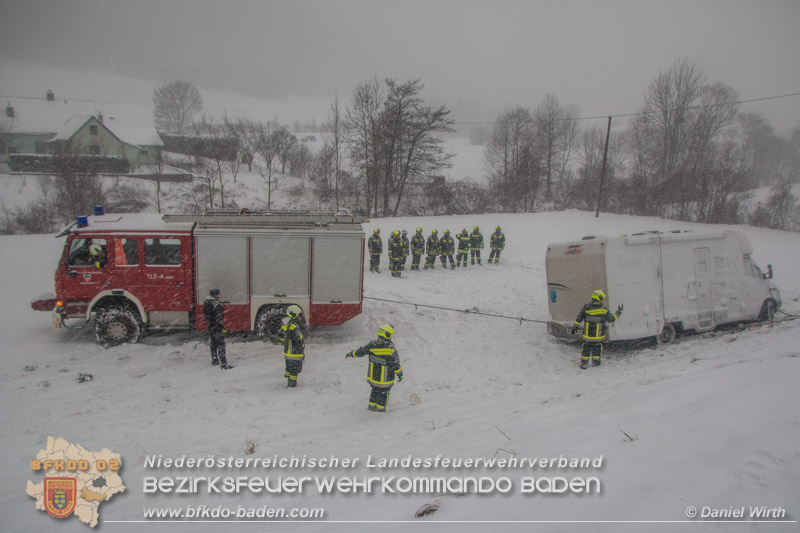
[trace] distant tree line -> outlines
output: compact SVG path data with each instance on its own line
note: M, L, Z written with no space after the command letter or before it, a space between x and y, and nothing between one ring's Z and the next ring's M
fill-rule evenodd
M710 223L755 223L783 228L798 226L796 199L792 198L790 184L800 182L800 124L787 140L780 138L764 118L757 114L740 112L737 92L723 83L711 82L697 65L685 58L676 61L652 80L644 96L644 104L625 129L612 131L606 153L606 128L579 129L576 108L562 106L554 95L549 95L532 111L522 107L509 108L497 118L488 141L484 158L493 210L510 211L532 211L558 206L595 210L601 197L600 180L605 155L605 181L600 208L606 211ZM768 204L748 211L753 188L764 185L776 185ZM775 221L766 215L766 210L781 213Z

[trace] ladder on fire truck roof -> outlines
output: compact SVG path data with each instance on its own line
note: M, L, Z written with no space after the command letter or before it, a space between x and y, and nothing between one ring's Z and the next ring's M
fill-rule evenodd
M369 219L353 215L348 210L340 210L334 213L319 213L296 210L274 210L270 211L241 209L207 209L203 214L185 215L163 215L164 222L195 222L203 225L216 226L256 225L261 226L267 225L282 226L311 226L322 227L332 225L360 225L363 221L368 223Z

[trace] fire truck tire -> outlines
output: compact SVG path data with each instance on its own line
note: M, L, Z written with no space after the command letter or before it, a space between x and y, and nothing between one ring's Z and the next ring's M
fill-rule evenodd
M116 307L102 310L97 313L95 319L95 337L98 343L106 347L114 346L125 343L136 343L140 338L142 331L141 323L136 313L126 308Z
M256 330L257 336L265 342L269 341L275 344L280 344L280 332L283 318L287 315L284 307L274 307L261 310L258 315L256 321Z

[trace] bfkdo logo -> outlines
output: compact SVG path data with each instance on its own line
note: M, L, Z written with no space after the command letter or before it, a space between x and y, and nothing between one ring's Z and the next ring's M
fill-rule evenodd
M99 523L101 506L117 494L124 492L126 488L120 475L123 466L120 454L105 448L99 451L90 451L78 444L69 442L62 438L48 437L46 448L39 451L31 462L31 473L44 475L40 482L28 480L26 491L27 495L36 500L36 509L47 512L50 516L61 519L73 516L90 527L94 527Z
M75 508L77 501L77 478L44 478L44 497L45 509L50 515L56 518L65 518L72 514Z

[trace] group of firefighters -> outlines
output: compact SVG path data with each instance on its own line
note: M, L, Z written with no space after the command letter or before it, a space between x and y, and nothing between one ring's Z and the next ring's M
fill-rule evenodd
M448 229L440 240L435 229L426 241L422 235L422 228L417 228L416 234L409 243L406 231L394 231L389 243L389 252L392 274L399 278L409 252L413 257L411 269L418 270L423 252L428 252L424 269L434 268L437 254L441 257L442 266L446 269L448 258L452 269L462 265L466 267L468 254L472 264L481 264L480 251L483 247L483 237L477 225L470 236L465 228L457 237L459 241L457 260L453 262L454 242ZM346 354L345 358L369 356L367 379L371 390L367 409L385 413L390 391L396 381L403 381L403 374L398 353L392 342L394 330L390 324L384 324L378 328L377 339ZM595 367L601 364L603 345L607 337L607 324L615 322L623 313L621 304L613 314L605 306L606 293L598 289L593 292L590 302L583 306L574 322L571 333L576 334L582 326L583 341L580 368L587 369L590 359ZM293 304L286 308L286 316L282 321L280 337L283 346L287 387L296 388L298 376L302 371L305 354L306 325L301 307ZM225 344L224 313L220 300L220 289L213 288L203 304L203 312L209 333L212 364L226 370L234 367L227 363ZM378 273L382 246L380 231L377 227L369 241L370 270ZM500 253L505 245L505 237L498 225L490 240L491 251L489 262L499 262Z
M394 230L388 241L388 254L391 273L393 277L400 277L405 268L408 256L412 255L411 270L420 270L421 256L426 255L424 270L434 269L437 255L443 268L447 268L448 262L452 270L462 266L466 268L468 257L471 265L481 265L481 251L484 247L484 238L477 225L470 234L465 227L456 237L458 245L447 229L439 239L438 229L433 229L430 236L426 239L421 228L417 228L414 236L409 240L407 230ZM383 243L379 228L375 228L367 243L370 256L370 272L379 273L381 257L383 250ZM505 237L499 224L490 236L489 243L491 251L488 259L488 263L499 263L501 251L505 248Z
M371 392L368 404L369 411L385 412L390 392L396 378L398 382L403 380L403 373L399 359L399 355L392 342L394 330L390 324L384 324L379 327L377 332L378 338L363 346L347 353L346 358L368 356L368 367L367 380L371 387ZM283 345L285 368L288 389L297 386L298 375L302 372L305 355L306 324L302 309L297 305L291 304L286 309L286 317L282 320L280 339ZM211 364L226 370L233 368L227 361L224 322L224 310L220 300L221 290L212 288L203 305L203 312L210 338Z

